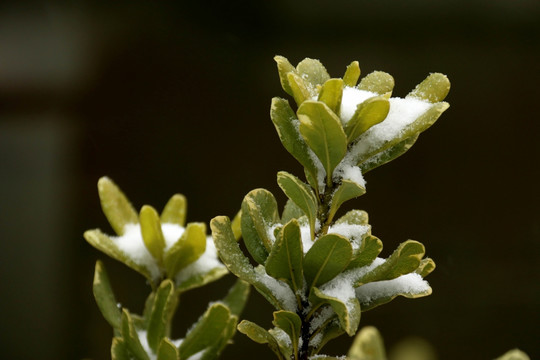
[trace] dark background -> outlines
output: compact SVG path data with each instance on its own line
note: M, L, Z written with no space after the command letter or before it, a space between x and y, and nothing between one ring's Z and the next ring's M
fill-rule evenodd
M84 230L97 227L112 232L99 208L96 184L99 177L107 174L119 184L137 208L148 203L160 209L172 194L182 192L189 200L188 221L209 221L214 215L235 215L246 192L263 186L275 193L282 206L285 201L275 182L276 171L285 170L301 175L301 169L282 147L269 118L270 100L283 95L272 56L280 53L296 64L305 57L320 58L333 77L341 77L348 63L358 59L364 75L376 69L391 73L397 81L393 96L403 96L431 72L444 72L451 79L450 107L435 126L422 135L414 148L401 158L366 175L368 193L351 204L369 212L374 234L383 239L385 258L401 242L411 237L424 243L439 267L428 279L434 290L432 296L415 300L401 299L363 314L360 326L375 325L381 332L388 348L407 336L419 336L432 343L441 359L491 359L516 346L528 352L533 359L540 357L540 285L539 122L540 2L532 0L372 1L350 0L319 1L269 1L124 2L48 1L0 5L0 305L0 352L5 359L109 359L111 332L92 299L91 284L95 259L104 259L120 302L135 312L140 312L148 289L142 277L91 248L81 237ZM207 288L190 292L183 297L175 322L175 336L181 337L210 301L222 297L234 279L228 277ZM238 334L222 358L273 358L271 351ZM255 292L243 316L269 328L272 308ZM345 336L324 348L328 354L345 354L352 340Z

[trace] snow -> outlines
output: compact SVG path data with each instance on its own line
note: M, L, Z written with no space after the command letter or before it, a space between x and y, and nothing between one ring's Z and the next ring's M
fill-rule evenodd
M283 305L285 310L295 312L297 307L296 297L290 287L284 282L280 280L275 279L266 274L264 267L261 265L255 268L256 276L256 280L258 281L268 288L277 300Z
M345 180L349 180L359 185L364 188L366 187L366 182L359 167L355 165L349 163L343 160L335 169L333 175L333 182L340 183L341 179Z
M168 251L180 238L184 234L185 228L177 224L169 223L163 223L161 226L163 235L164 235L166 245L164 251L164 253Z
M410 273L391 280L372 282L361 286L356 289L356 295L361 302L362 303L368 304L380 298L385 298L404 294L413 295L425 293L431 290L427 281L425 281L418 273Z
M371 97L378 96L379 94L359 89L355 87L351 87L345 86L343 92L341 107L341 119L344 126L351 119L356 111L358 105Z
M285 344L290 347L292 344L289 334L288 334L283 330L280 328L276 327L274 328L273 329L272 334L280 344Z
M204 349L194 354L187 358L187 360L200 360L203 356L207 349Z
M324 306L317 314L313 316L310 322L310 330L309 328L310 333L313 333L335 314L334 310L329 306Z
M225 268L225 266L218 260L217 251L215 247L214 242L211 236L207 236L206 241L206 249L204 253L194 262L183 269L177 274L176 279L176 284L179 284L184 281L194 276L206 273L216 268Z
M310 342L310 346L314 347L318 347L320 344L323 338L323 333L321 332L319 332L312 338Z
M390 105L390 109L388 114L384 121L373 126L364 133L359 138L344 161L347 165L354 163L346 158L355 158L359 155L367 153L381 147L384 143L400 136L406 127L412 123L433 106L431 103L413 98L389 98Z
M143 240L141 232L140 224L126 224L124 228L124 233L122 236L114 237L110 237L120 250L136 264L144 267L148 269L153 279L159 278L161 272L155 260L146 247Z
M329 234L336 234L341 235L349 239L354 251L360 248L363 236L370 230L371 226L369 225L362 225L346 223L341 223L339 224L335 224L330 227L328 231Z
M147 336L147 331L145 330L139 330L141 331L137 331L137 334L140 342L144 350L151 360L155 360L157 359L157 355L152 351L148 343Z

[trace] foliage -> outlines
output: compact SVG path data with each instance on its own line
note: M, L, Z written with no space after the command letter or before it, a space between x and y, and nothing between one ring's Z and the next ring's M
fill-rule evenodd
M393 77L383 72L370 73L359 82L360 70L357 62L350 63L342 79L331 78L319 60L305 59L294 68L285 57L277 56L276 60L282 88L296 101L296 111L282 98L272 99L271 117L283 146L303 165L307 182L283 170L277 174L277 183L289 200L280 214L275 197L266 189L255 189L246 195L242 204L240 226L245 247L258 266L253 266L240 249L228 218L221 216L211 220L211 229L220 258L232 273L251 284L276 308L272 329L267 330L247 320L240 322L238 329L256 342L268 344L280 359L306 359L317 354L328 341L344 333L353 336L358 329L361 313L400 296L412 298L429 295L432 290L423 278L435 268L433 260L425 257L424 245L412 240L405 241L387 259L377 258L382 249L382 242L371 233L366 211L353 210L334 220L342 204L365 193L363 174L401 155L411 147L420 133L432 125L448 106L443 100L451 86L443 74L432 74L403 99L392 99ZM403 122L401 113L420 106L422 111ZM350 114L351 93L359 98ZM384 137L384 127L390 128L391 137Z
M209 360L217 358L236 331L239 316L247 300L250 290L249 285L239 279L223 300L209 304L208 309L191 328L183 339L174 340L170 339L171 323L179 301L180 294L190 289L202 286L223 276L228 272L217 259L211 238L206 236L205 224L199 223L185 224L186 210L186 198L179 194L173 196L160 215L149 205L142 206L139 216L121 191L109 178L99 179L98 188L103 210L118 237L105 235L99 229L86 231L84 237L93 246L144 275L152 286L152 291L147 298L142 315L137 315L120 306L116 299L103 263L98 261L95 268L93 291L97 304L104 317L113 328L114 334L111 349L112 360L136 359L141 360L159 360L200 359Z

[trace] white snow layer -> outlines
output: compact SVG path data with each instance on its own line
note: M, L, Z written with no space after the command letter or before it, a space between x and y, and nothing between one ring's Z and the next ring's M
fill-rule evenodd
M345 180L349 180L359 185L364 188L366 187L366 182L361 171L359 167L355 165L353 165L346 161L342 161L335 169L333 175L333 180L338 183L341 179Z
M328 231L329 234L336 234L341 235L349 239L354 251L355 250L358 250L361 244L362 238L370 229L372 227L369 225L361 225L346 223L342 223L338 224L335 224L330 227Z
M218 259L217 251L212 237L207 235L206 242L206 250L197 260L180 271L175 278L176 284L180 284L184 281L194 276L206 273L216 268L226 268Z
M403 130L417 119L429 109L433 104L414 98L389 98L390 105L390 109L388 114L384 121L373 126L360 136L355 146L351 149L350 154L354 158L359 154L367 153L382 146L386 142L400 136Z
M410 273L391 280L372 282L361 286L356 289L356 295L362 304L363 303L368 304L380 298L385 298L403 294L414 295L428 292L430 288L428 282L423 279L418 273Z
M267 275L263 266L259 264L259 266L255 268L256 275L256 279L267 287L278 301L284 306L285 310L295 312L297 308L297 304L295 295L289 286L283 281L274 279L274 278Z
M124 235L111 238L122 252L138 265L143 266L149 270L153 279L159 278L161 271L155 260L146 247L143 240L141 232L140 224L127 224L124 229ZM191 276L208 271L216 267L224 267L217 258L217 253L213 241L211 237L207 237L206 251L198 260L181 271L177 277L177 283ZM165 241L165 247L164 252L167 252L180 238L186 229L180 225L169 223L162 223L162 230Z
M356 111L358 105L371 97L378 96L379 94L363 90L360 90L355 87L351 87L345 86L343 92L341 107L341 119L344 125L350 120Z
M152 351L148 343L147 336L147 331L145 330L139 330L141 331L137 331L137 334L140 342L144 350L150 359L151 360L155 360L157 359L157 355Z

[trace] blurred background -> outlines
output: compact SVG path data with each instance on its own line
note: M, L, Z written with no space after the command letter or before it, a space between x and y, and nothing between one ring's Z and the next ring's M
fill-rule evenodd
M373 233L384 241L384 258L401 242L410 238L423 242L438 268L428 279L434 290L432 296L415 300L401 298L363 314L360 326L375 325L381 332L389 349L409 335L431 342L439 359L491 359L517 346L534 358L540 357L540 248L539 137L540 3L534 0L365 1L361 0L306 1L115 1L51 1L4 2L0 7L0 310L0 348L4 359L108 359L112 333L93 301L91 287L95 259L104 259L119 301L131 310L140 313L148 288L142 277L91 248L81 237L84 230L98 227L112 233L100 208L96 186L99 176L109 175L125 192L137 208L149 203L160 209L174 192L184 193L189 201L188 221L209 221L214 215L235 215L246 192L261 186L272 191L283 206L285 198L275 183L276 172L283 169L301 176L301 168L282 147L268 115L273 96L286 96L280 87L273 55L285 55L295 64L305 57L321 59L333 77L341 77L350 61L358 60L364 75L377 69L391 73L396 81L394 96L404 96L431 72L444 72L451 79L450 108L405 156L366 175L368 193L349 205L369 211ZM234 280L228 276L209 288L191 291L183 297L175 321L174 336L181 337L210 301L222 297ZM250 358L273 359L271 351L237 333L236 346L227 347L223 359ZM243 317L270 328L272 308L255 291ZM344 336L326 346L325 353L340 355L346 352L353 339Z

